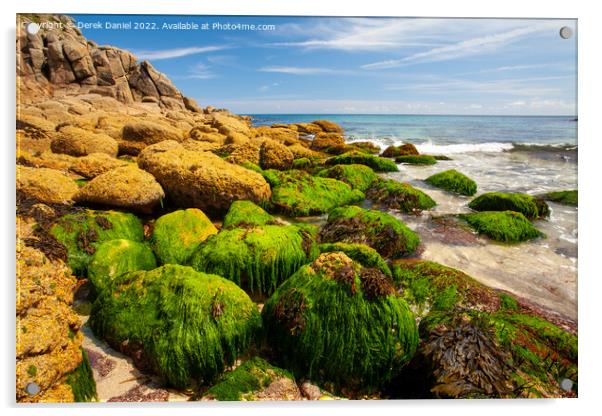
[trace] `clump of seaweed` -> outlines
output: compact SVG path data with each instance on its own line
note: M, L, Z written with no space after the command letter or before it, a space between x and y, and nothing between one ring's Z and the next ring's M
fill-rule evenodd
M395 162L398 163L412 164L421 165L433 165L437 163L437 159L432 156L428 155L405 155L403 156L396 157Z
M535 219L549 216L550 211L548 205L542 200L526 194L512 193L491 192L480 195L469 203L469 207L476 211L513 211L521 213L528 219Z
M545 234L538 230L523 214L513 211L487 211L483 212L466 214L460 214L458 217L465 221L480 234L483 234L496 241L508 243L517 243L541 237L545 237Z
M477 184L471 179L456 170L453 169L445 171L433 175L424 180L426 182L433 186L447 190L447 191L457 193L462 195L471 196L477 192Z

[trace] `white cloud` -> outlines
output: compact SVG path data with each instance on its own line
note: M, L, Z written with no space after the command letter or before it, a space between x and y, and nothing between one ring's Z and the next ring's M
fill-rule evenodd
M189 79L197 79L204 80L209 79L216 78L216 73L215 75L205 63L199 63L189 69L189 74L182 78Z
M260 68L259 71L264 72L282 73L286 74L301 75L306 75L329 74L338 75L348 73L351 71L347 70L343 70L330 68L316 67L305 67L283 66L269 66Z
M226 49L226 46L206 46L204 47L192 47L157 50L146 50L134 51L134 53L140 60L161 60L177 58L192 55L217 51Z

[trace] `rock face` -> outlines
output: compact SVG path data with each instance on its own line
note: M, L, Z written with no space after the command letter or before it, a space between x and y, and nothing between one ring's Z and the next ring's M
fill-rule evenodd
M189 151L174 141L167 141L147 147L140 155L138 162L139 166L153 175L163 187L172 203L185 207L194 207L203 210L227 210L234 200L249 200L259 203L265 203L270 199L271 195L270 187L261 175L239 166L228 163L212 153Z
M83 37L81 33L73 24L74 20L66 15L20 15L21 23L35 21L40 23L47 22L55 25L62 24L61 29L47 29L42 27L36 35L27 34L22 24L17 25L17 74L22 81L19 85L19 102L30 102L44 97L61 96L68 92L78 94L94 93L110 97L127 104L152 100L161 107L171 109L186 109L193 112L200 112L199 108L195 101L182 95L166 76L158 71L147 61L139 63L134 55L127 51L109 46L99 46Z

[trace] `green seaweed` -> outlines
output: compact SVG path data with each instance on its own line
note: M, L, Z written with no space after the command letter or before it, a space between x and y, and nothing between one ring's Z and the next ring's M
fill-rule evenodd
M387 277L392 277L392 273L386 262L376 250L364 244L344 243L338 242L336 243L326 243L320 244L319 248L321 253L332 252L342 252L344 253L353 260L365 267L376 268L383 272Z
M272 223L275 223L276 219L251 201L240 200L232 203L223 221L223 228L230 228L239 226L256 225L264 225Z
M75 275L80 276L86 276L87 266L98 246L103 242L115 239L125 239L138 242L142 241L144 237L142 222L134 214L112 211L100 211L86 210L86 211L69 214L60 217L50 229L50 234L66 247L68 254L68 263Z
M389 214L375 210L368 210L355 206L336 208L330 212L326 223L320 232L321 241L333 243L337 242L365 244L373 248L384 257L396 258L405 256L414 253L420 242L419 236L401 221Z
M401 183L392 179L388 180L379 179L375 181L366 193L367 197L377 203L390 209L396 209L408 213L420 213L421 211L430 209L436 206L436 202L427 194L415 188L408 183Z
M75 402L89 402L97 400L97 396L96 383L93 376L93 372L86 352L82 347L81 351L82 357L82 361L76 369L67 376L66 382L71 388Z
M190 257L199 245L210 236L217 233L217 229L208 218L201 210L194 208L190 208L185 210L180 210L161 216L155 223L151 239L151 243L160 264L186 264Z
M356 150L350 151L337 156L332 157L326 160L326 165L336 165L343 164L347 165L352 164L360 164L368 166L377 172L394 172L398 171L397 165L391 160L359 151Z
M219 276L197 272L189 267L177 265L166 265L150 271L130 272L116 277L111 284L110 289L100 294L94 303L89 323L96 336L103 338L113 347L133 357L137 367L153 371L161 376L171 385L177 388L188 388L196 383L202 384L211 382L246 352L261 327L261 320L256 307L245 292L233 283Z
M127 272L139 270L151 270L158 266L154 255L152 251L146 244L122 239L115 239L103 243L99 245L88 266L88 278L98 292L105 290L111 281L117 276Z
M496 241L508 243L516 243L546 236L541 232L522 214L514 211L485 211L482 212L458 215L480 234L483 234Z
M413 355L417 347L418 337L414 318L405 301L396 295L392 282L377 269L363 267L342 253L323 253L314 263L305 266L283 283L265 304L262 313L267 340L276 352L279 362L299 376L306 376L314 380L332 383L335 388L354 388L366 391L371 391L391 379Z
M432 156L428 155L405 155L403 156L396 157L395 162L398 163L412 164L425 165L433 165L437 163L437 159Z
M350 165L338 165L322 170L316 174L316 176L336 179L346 183L354 189L364 192L370 187L372 183L378 179L377 175L370 167L359 164L352 164Z
M545 202L530 195L517 193L511 193L491 192L480 195L469 203L469 207L476 211L513 211L521 213L528 219L533 219L549 216L549 208Z
M293 166L292 164L293 169L309 169L313 166L313 162L308 158L304 157L302 158L298 158L293 160Z
M474 195L477 191L477 184L471 179L459 172L453 169L441 172L428 177L425 181L431 185L445 190L463 195L470 196Z
M578 190L567 190L565 191L559 191L546 193L540 196L541 198L547 200L561 204L572 206L578 206Z

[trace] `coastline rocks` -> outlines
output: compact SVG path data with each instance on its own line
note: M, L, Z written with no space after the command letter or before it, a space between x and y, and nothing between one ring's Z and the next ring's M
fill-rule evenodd
M315 159L324 156L319 152L314 151L300 144L295 144L287 148L292 152L295 159L302 158Z
M286 170L292 167L294 156L292 152L285 146L273 140L265 140L261 145L259 154L260 160L260 165L262 169L271 169Z
M215 153L219 155L226 152L228 155L224 160L231 163L241 165L246 162L256 164L254 165L259 165L260 161L260 145L253 141L248 141L239 145L225 145L218 149Z
M321 151L332 154L339 154L344 153L347 147L343 138L340 134L336 133L317 133L315 137L311 143L311 149L317 151Z
M403 222L384 212L373 210L366 210L356 206L349 206L330 210L327 222L320 231L320 238L322 242L336 243L336 242L365 244L375 249L381 256L391 258L398 258L414 253L420 242L418 235L406 226Z
M281 285L265 304L262 313L267 340L278 354L278 358L286 368L315 380L333 383L336 388L348 388L369 391L381 385L395 375L413 355L416 349L418 337L414 316L404 300L396 295L392 281L377 269L363 267L342 253L323 253L312 263L303 267Z
M444 189L451 192L467 196L473 196L477 191L477 184L471 179L459 172L453 169L432 175L425 179L425 182L436 187Z
M222 134L227 136L232 132L240 134L247 137L247 138L251 136L251 131L249 125L243 120L237 117L230 115L216 112L212 114L211 126L217 129Z
M114 158L104 153L93 153L82 157L76 158L70 168L71 171L90 179L117 168L123 167L129 165L126 161Z
M154 254L146 244L138 242L122 239L113 239L100 244L88 264L87 275L89 279L98 293L107 289L114 278L126 272L142 270L151 270L157 267L157 263Z
M344 134L344 131L342 127L341 127L337 124L331 121L327 120L316 120L311 123L312 124L319 126L322 130L323 131L329 133L333 133Z
M122 133L122 138L128 141L141 142L148 145L171 139L180 143L183 139L181 132L174 128L166 125L148 121L138 121L126 124L123 128Z
M134 165L130 165L111 170L100 175L91 180L78 191L74 198L79 204L128 209L135 212L148 214L153 212L161 203L165 195L162 188L152 175Z
M394 180L387 180L379 179L373 183L366 193L367 197L375 203L390 209L397 209L407 213L418 213L433 208L437 203L427 194L413 187L408 183L401 183Z
M364 200L364 194L360 191L353 189L345 183L331 178L314 177L303 171L293 170L282 172L274 170L263 171L264 176L272 187L272 197L271 202L275 209L291 216L305 216L325 213L336 207Z
M89 323L96 336L104 339L114 348L132 357L137 368L155 372L176 388L186 388L196 384L208 384L245 353L261 326L261 320L255 305L243 291L233 283L218 276L197 272L189 267L174 265L166 265L151 271L130 272L116 277L108 290L101 293L93 305Z
M351 151L332 157L326 160L326 165L351 164L362 164L368 166L377 172L394 172L398 171L397 165L391 160L368 154L358 151Z
M96 133L76 127L68 126L60 129L58 137L51 141L51 150L55 153L60 153L75 156L85 156L94 153L103 153L116 158L118 151L118 142L109 136L101 133Z
M364 192L369 189L372 184L378 179L378 175L368 166L357 164L350 165L338 165L319 171L315 176L333 178L348 184L354 189Z
M162 216L156 220L151 237L151 243L160 264L187 264L190 257L201 243L210 236L217 233L218 231L208 218L201 210L194 208L183 210L179 210Z
M369 141L355 141L349 144L349 146L351 146L355 148L364 152L372 154L376 154L380 153L380 147Z
M474 199L469 203L469 207L476 211L504 211L508 210L518 212L522 214L528 219L535 219L549 216L550 211L548 206L543 200L535 198L527 194L513 193L490 192L481 195Z
M381 155L381 157L385 157L392 158L401 156L420 155L414 144L408 143L398 146L391 145L386 148Z
M89 210L61 216L50 228L50 234L67 249L68 264L77 277L86 276L87 266L96 249L102 242L115 239L124 239L139 242L143 241L144 233L141 221L133 214L110 211L98 211Z
M266 137L285 145L293 145L299 143L299 135L297 131L293 129L281 127L267 126L260 126L258 127L254 127L252 131L256 137Z
M513 211L486 211L484 212L465 214L460 214L459 217L465 221L480 234L484 234L493 240L508 243L516 243L546 236L534 227L532 223L521 213Z
M234 200L249 200L261 204L266 203L271 197L270 187L261 175L239 166L228 163L210 152L196 152L186 150L176 142L166 141L146 148L139 156L138 163L141 168L151 173L161 185L167 194L171 202L178 206L199 208L204 211L209 210L218 211L227 210Z
M400 163L420 165L433 165L437 163L437 159L432 156L428 155L407 155L405 156L400 156L395 158L395 163Z
M225 221L226 226L217 234L210 237L200 245L189 261L195 270L221 275L249 291L269 295L285 280L301 266L313 260L319 254L315 238L315 233L311 227L300 227L292 225L278 225L273 218L259 208L237 203L233 204ZM245 214L250 214L248 222L243 218Z
M78 186L74 181L63 173L57 170L46 168L34 168L23 166L17 166L16 177L16 191L24 194L43 203L58 204L72 204L74 196L78 191Z
M574 206L578 205L578 190L567 190L565 191L559 191L551 192L543 194L538 197L539 198L550 201L565 205Z
M369 246L364 244L336 242L338 243L326 243L320 244L319 248L321 253L334 252L342 252L354 261L360 263L362 266L370 268L377 268L384 274L389 277L392 277L392 273L387 263L376 250Z

